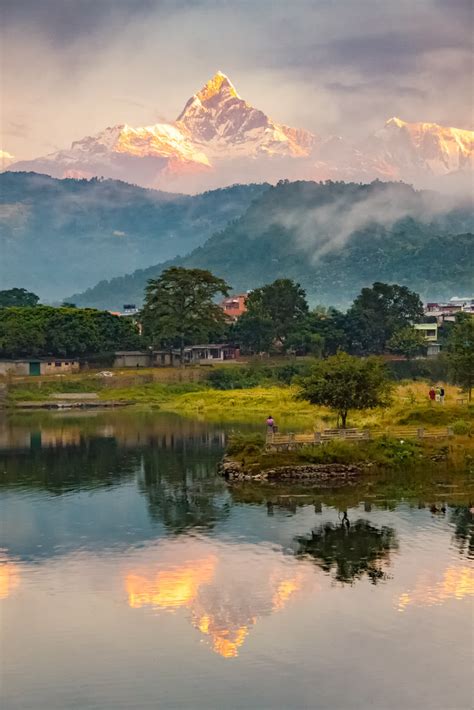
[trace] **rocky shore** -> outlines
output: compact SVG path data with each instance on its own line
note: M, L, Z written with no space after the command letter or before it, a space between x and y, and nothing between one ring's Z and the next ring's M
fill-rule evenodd
M300 484L325 485L338 485L351 483L361 475L363 469L357 466L334 463L328 464L303 464L278 466L262 470L259 466L245 468L242 464L225 456L219 467L219 472L229 483L248 482L262 482L269 484L283 482L287 483L294 481Z

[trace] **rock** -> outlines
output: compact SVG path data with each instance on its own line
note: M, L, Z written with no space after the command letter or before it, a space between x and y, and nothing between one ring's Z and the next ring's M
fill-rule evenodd
M306 484L319 484L333 485L350 483L362 473L362 469L354 465L336 464L306 464L276 467L262 471L253 465L250 471L245 469L239 462L231 460L225 457L219 467L219 471L227 481L237 482L241 481L266 482L274 484L280 481L289 482L293 481Z

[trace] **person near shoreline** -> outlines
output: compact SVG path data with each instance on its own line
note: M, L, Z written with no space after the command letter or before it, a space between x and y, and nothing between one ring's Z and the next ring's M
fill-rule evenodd
M270 414L266 421L267 428L267 432L270 433L274 433L276 430L276 425L274 420L272 416Z

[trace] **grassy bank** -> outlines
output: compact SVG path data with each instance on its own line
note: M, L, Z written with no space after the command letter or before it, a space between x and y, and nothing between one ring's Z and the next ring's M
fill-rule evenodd
M158 409L196 418L218 421L263 423L269 413L275 418L282 431L296 429L316 430L336 426L336 415L323 407L316 407L298 399L298 387L281 382L239 389L217 389L211 386L210 372L217 372L219 368L210 371L206 368L188 368L184 369L158 369L134 371L114 369L112 377L103 377L93 371L61 377L18 378L8 383L8 404L13 406L22 401L46 401L52 394L96 392L101 400L127 402L141 409ZM428 383L416 381L397 383L392 403L388 408L349 413L348 426L379 430L401 425L435 427L454 426L457 434L469 434L474 422L474 405L469 406L456 387L445 385L446 400L444 405L428 402ZM285 377L290 364L278 369L278 377Z
M260 434L242 434L236 433L230 439L226 454L232 459L240 463L246 471L268 470L275 467L309 464L329 464L333 463L352 464L371 464L376 466L396 468L418 467L420 463L443 461L448 461L455 467L474 471L474 437L461 435L448 438L419 440L413 439L402 440L389 435L383 434L369 441L352 442L341 440L333 440L319 446L306 446L286 451L274 451L265 449L264 437Z

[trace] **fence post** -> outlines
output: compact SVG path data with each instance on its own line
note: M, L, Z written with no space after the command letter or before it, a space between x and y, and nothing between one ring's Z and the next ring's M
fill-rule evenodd
M447 433L448 437L452 437L454 434L452 427L448 427L447 429Z
M321 432L318 431L314 433L314 442L316 445L320 445L321 443Z
M365 438L368 440L370 440L371 436L371 433L369 429L366 429L364 433L365 434Z
M295 436L295 434L294 433L290 433L289 436L289 448L293 446L294 446Z
M422 428L418 428L417 431L417 437L420 439L422 439L424 435L424 429Z

